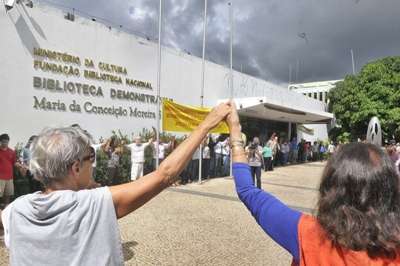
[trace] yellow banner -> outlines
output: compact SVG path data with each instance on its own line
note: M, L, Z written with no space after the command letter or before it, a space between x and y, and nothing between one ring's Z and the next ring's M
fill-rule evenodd
M163 107L162 126L164 131L185 132L190 132L194 130L205 118L211 110L210 108L206 108L196 107L185 105L181 105L168 100L163 100ZM213 133L229 133L229 128L225 122L222 122L209 132Z

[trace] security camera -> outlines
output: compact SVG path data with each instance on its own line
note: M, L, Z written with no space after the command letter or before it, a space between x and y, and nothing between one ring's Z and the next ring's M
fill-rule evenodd
M25 4L27 7L33 8L33 2L31 0L27 0Z
M6 11L8 11L13 8L15 3L20 4L20 3L24 3L27 7L33 8L33 4L32 0L4 0L4 4L5 4Z
M14 0L5 0L4 4L5 4L6 11L7 11L13 8L14 5L16 1Z

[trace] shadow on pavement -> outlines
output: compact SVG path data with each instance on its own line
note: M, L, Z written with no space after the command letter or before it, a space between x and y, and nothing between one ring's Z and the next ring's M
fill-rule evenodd
M1 227L0 229L0 248L5 248L4 237L4 231Z
M122 244L124 259L124 261L128 261L133 258L135 254L132 248L138 244L138 242L134 241L129 241Z

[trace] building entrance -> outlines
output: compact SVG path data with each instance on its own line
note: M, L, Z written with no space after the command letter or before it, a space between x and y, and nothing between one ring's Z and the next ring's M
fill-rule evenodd
M261 142L264 143L267 141L274 132L278 135L280 141L288 140L288 136L289 124L288 122L284 122L268 120L263 119L240 116L240 120L242 127L242 131L247 137L247 142L251 141L255 137L259 137ZM291 138L296 137L297 130L295 122L291 126Z

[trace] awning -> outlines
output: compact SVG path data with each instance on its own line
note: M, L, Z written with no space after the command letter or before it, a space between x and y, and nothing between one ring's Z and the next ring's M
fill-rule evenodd
M318 110L309 109L300 105L306 106L306 104L297 104L297 106L286 106L283 104L278 105L278 104L269 102L266 97L252 97L250 98L235 98L234 100L237 106L239 115L241 116L257 118L277 121L297 123L306 124L326 124L330 123L334 116L330 113L324 111ZM299 95L299 101L301 101L301 95ZM220 101L226 101L225 99Z

